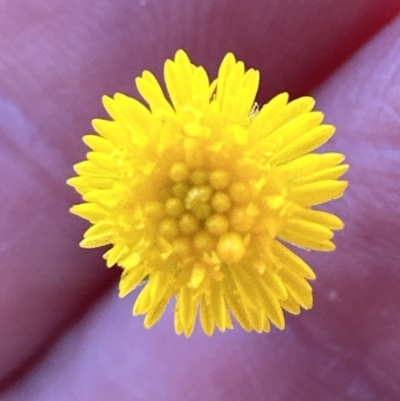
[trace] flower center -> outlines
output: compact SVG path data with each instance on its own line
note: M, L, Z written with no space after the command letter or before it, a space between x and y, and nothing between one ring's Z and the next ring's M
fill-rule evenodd
M214 253L219 257L220 261L229 264L237 263L243 258L245 251L246 236L256 227L256 217L259 212L257 205L252 202L251 189L249 184L236 178L228 171L220 168L212 170L193 167L185 163L174 163L167 174L170 187L169 196L165 201L150 202L145 206L146 214L157 222L158 235L172 245L172 253L178 257L177 262L186 256L196 255L198 260L202 260L205 253Z

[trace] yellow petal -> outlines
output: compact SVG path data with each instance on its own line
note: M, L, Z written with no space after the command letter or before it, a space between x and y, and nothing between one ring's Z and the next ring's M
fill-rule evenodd
M84 235L84 239L80 242L80 246L84 248L94 248L110 244L116 239L116 234L113 227L107 222L99 222L94 225L87 230Z
M325 180L327 181L319 181L297 186L292 188L289 196L293 201L302 206L312 206L320 204L335 199L340 198L343 194L348 185L349 184L345 181Z
M280 232L277 237L289 243L308 250L310 249L314 250L323 251L334 251L335 247L334 243L329 240L316 240L310 239L286 228Z
M271 268L267 268L264 272L259 278L259 282L265 292L271 293L275 297L279 299L285 299L288 295L286 289L282 280Z
M264 124L260 129L260 137L266 137L275 132L287 124L295 120L299 117L311 111L315 103L314 99L310 97L303 97L295 100L287 104L288 97L288 93L282 93L273 99L265 106L266 110L263 114L263 108L255 120L262 120Z
M295 300L305 309L309 309L312 307L313 301L311 286L309 284L306 280L289 269L285 268L279 271L279 274L282 278L287 288Z
M289 295L287 299L279 301L282 307L282 308L291 313L297 315L300 313L301 309L300 305L298 303L293 297L289 291Z
M258 309L262 303L260 295L255 286L256 280L255 282L254 277L250 276L244 269L230 268L230 274L231 274L241 300L246 309L246 305L252 309Z
M70 210L72 213L77 215L91 222L92 223L96 223L100 221L106 217L107 216L107 212L102 208L99 205L90 203L84 203L82 204L74 205Z
M227 313L227 306L224 297L223 289L223 284L213 282L211 289L211 296L210 307L212 311L216 324L221 331L225 331L228 326L227 319L229 315Z
M326 142L333 136L335 128L331 125L320 125L302 134L298 131L298 139L291 138L291 141L285 145L271 157L270 162L273 163L280 164L292 160L318 148Z
M144 320L144 324L145 328L149 329L150 328L159 321L165 311L170 299L168 296L164 296L157 304L150 309L146 315Z
M226 299L228 306L232 313L235 318L241 326L241 327L247 331L251 331L252 327L247 316L243 306L240 302L238 298L233 292L232 290L228 290L227 292L226 290Z
M314 241L320 241L329 240L333 237L333 233L330 229L323 225L299 218L298 215L288 218L279 234L284 233L288 233L289 236L292 233L297 236Z
M134 305L133 310L133 315L138 316L136 315L145 314L154 306L151 299L151 295L152 289L150 284L148 280L144 287L141 291Z
M275 326L281 330L283 330L285 326L285 322L283 313L280 305L278 299L271 294L267 292L263 292L263 297L265 300L263 307L268 317Z
M136 267L131 269L125 269L122 274L119 284L119 297L124 297L135 289L144 279L148 273L147 268L146 270L142 264Z
M344 159L343 155L339 153L335 153L315 154L311 153L295 159L289 162L282 164L277 167L277 171L284 175L289 182L294 181L300 181L312 174L334 167L341 163Z
M119 107L120 113L119 121L123 122L125 127L131 134L129 137L130 141L136 145L140 145L142 146L147 143L153 130L153 120L151 114L148 109L135 99L129 97L121 93L117 93L114 98Z
M155 77L152 73L148 71L144 71L141 77L136 79L136 85L138 90L141 95L149 105L152 111L157 111L161 110L167 113L173 113L172 107L165 97L161 87Z
M178 296L177 311L179 315L179 320L181 323L184 333L187 337L191 335L194 329L195 321L197 313L197 302L193 300L193 293L186 285L182 286Z
M130 148L130 142L128 138L127 133L123 126L119 123L112 121L105 120L101 119L92 119L92 125L95 131L100 135L111 142L115 147L119 149L124 148Z
M79 177L74 177L68 180L66 184L73 186L80 194L84 194L89 191L98 190L106 190L112 187L115 182L113 178L105 176L90 177L84 176Z
M115 181L119 176L118 171L113 170L108 168L102 168L90 161L84 161L74 165L74 169L77 174L82 176L93 177L104 177L111 178Z
M274 120L277 115L281 115L281 113L288 101L289 96L286 92L280 94L276 96L261 108L260 112L256 115L249 128L249 135L253 140L257 140L261 137L263 137L269 134L272 126L275 124L278 128L282 123L282 121L286 122L286 117L283 117L281 121Z
M201 325L205 333L210 336L213 334L215 327L215 321L213 313L211 306L207 305L204 301L201 303L200 310L200 319Z
M296 212L295 215L298 218L312 222L326 227L332 230L338 230L343 229L344 225L341 219L334 215L330 213L316 210L308 209L303 209Z
M114 151L115 149L113 145L112 145L110 141L97 135L85 135L83 138L84 143L88 146L95 151L106 153L110 153Z
M271 251L274 258L275 263L277 264L278 268L282 268L286 266L294 270L296 273L301 275L308 279L312 280L316 278L315 274L305 261L291 251L285 246L274 240L271 246Z

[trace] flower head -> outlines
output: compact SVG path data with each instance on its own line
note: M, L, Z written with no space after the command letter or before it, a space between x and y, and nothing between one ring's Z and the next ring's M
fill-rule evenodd
M81 246L87 248L112 245L104 255L108 266L119 265L123 270L120 282L120 296L125 296L141 283L145 283L134 305L133 314L145 314L144 326L151 327L159 320L171 298L175 298L175 330L188 336L192 333L198 313L204 331L211 335L216 327L222 331L232 327L232 316L245 330L270 331L270 322L282 330L284 326L283 310L296 314L312 307L312 290L308 281L316 278L310 267L283 244L287 242L309 250L332 251L335 247L332 241L333 231L343 228L342 220L331 214L313 208L317 205L342 196L348 183L338 180L349 167L341 163L345 157L339 153L311 154L334 134L334 126L322 124L323 114L313 110L314 100L307 96L289 102L287 92L278 95L260 109L254 103L259 83L259 72L253 69L245 70L245 66L230 53L224 58L215 81L210 82L205 69L192 64L184 51L179 50L173 60L166 60L164 72L166 86L169 96L167 100L155 77L147 70L136 80L137 88L149 106L118 92L113 98L103 97L103 103L112 120L93 119L94 135L85 135L84 142L91 148L86 161L74 165L77 176L68 181L83 197L84 203L72 207L72 212L90 221L92 225L85 233Z

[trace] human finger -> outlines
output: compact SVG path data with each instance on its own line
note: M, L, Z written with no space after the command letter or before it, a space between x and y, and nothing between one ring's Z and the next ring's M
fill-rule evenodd
M189 340L175 335L172 329L172 310L150 331L143 330L140 319L129 318L130 300L119 301L115 293L111 293L60 342L36 370L4 397L4 401L18 401L29 395L34 400L49 401L60 397L60 387L68 390L63 396L78 399L121 399L134 398L171 400L183 398L219 400L225 398L264 400L266 396L273 400L296 398L300 401L325 397L353 400L391 400L400 396L400 368L396 351L399 346L398 332L400 327L397 311L400 300L398 289L400 279L395 262L397 249L396 236L400 223L397 186L399 166L399 88L400 20L397 20L319 90L317 97L329 120L334 120L338 127L334 148L348 155L351 169L348 177L351 183L347 196L334 207L347 223L347 228L339 236L338 250L334 254L307 258L316 268L318 279L315 285L315 309L288 320L288 327L282 332L274 331L267 335L246 334L239 329L209 338L198 332Z

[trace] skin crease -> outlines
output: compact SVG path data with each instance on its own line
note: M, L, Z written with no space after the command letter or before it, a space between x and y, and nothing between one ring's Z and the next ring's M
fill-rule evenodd
M134 297L119 301L115 287L102 298L105 288L113 283L118 273L105 270L99 251L81 251L77 245L86 225L67 212L70 205L80 199L63 183L72 173L71 165L83 158L85 150L79 138L89 130L91 117L104 116L99 97L119 91L135 95L132 81L145 67L160 76L163 61L181 47L213 74L223 55L230 49L249 66L260 69L263 83L257 100L261 103L279 91L287 90L294 96L307 93L400 10L398 1L296 0L237 2L226 1L104 1L18 0L0 4L0 165L1 191L0 262L0 379L9 390L0 395L1 400L159 400L189 399L274 400L396 400L400 395L399 334L400 274L396 266L398 248L396 241L400 220L398 205L400 106L399 50L400 22L395 22L317 90L318 106L339 131L327 148L345 152L352 167L347 177L352 184L346 196L331 207L347 222L345 231L337 235L338 250L331 254L305 256L317 272L314 309L297 317L289 317L285 331L274 330L268 335L248 334L239 329L209 338L197 331L191 340L173 335L171 310L151 332L142 329L142 319L129 317ZM45 355L57 338L59 342Z

